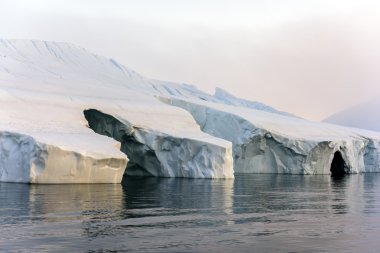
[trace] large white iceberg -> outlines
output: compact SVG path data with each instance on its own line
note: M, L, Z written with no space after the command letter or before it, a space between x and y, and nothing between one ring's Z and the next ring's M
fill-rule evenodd
M124 175L205 178L233 178L234 173L273 173L316 174L368 172L380 172L379 134L365 131L312 122L293 117L265 105L236 98L221 90L217 90L214 97L190 85L167 82L146 78L111 59L93 54L82 48L63 43L20 40L0 40L0 181L36 183L119 183Z

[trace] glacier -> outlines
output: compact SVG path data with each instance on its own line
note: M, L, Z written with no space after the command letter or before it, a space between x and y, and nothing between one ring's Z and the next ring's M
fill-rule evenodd
M30 183L120 183L124 176L142 176L233 179L235 173L267 173L314 174L380 172L380 133L308 121L260 103L237 98L218 88L213 96L188 84L180 84L147 78L111 59L91 53L83 48L66 43L26 40L0 40L0 181Z

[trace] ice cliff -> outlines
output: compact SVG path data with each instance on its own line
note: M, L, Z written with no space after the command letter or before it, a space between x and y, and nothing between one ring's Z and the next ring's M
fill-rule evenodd
M20 40L0 40L0 181L34 183L119 183L124 175L203 178L233 178L233 173L279 173L302 174L326 174L337 171L341 173L380 172L379 134L371 132L306 121L262 104L237 98L217 88L215 96L208 94L189 84L179 84L146 78L112 59L93 54L82 48L66 43Z
M27 135L2 131L0 134L0 181L10 182L33 183L120 183L128 160L121 154L97 153L92 153L88 150L84 151L71 148L67 149L57 144L52 145Z

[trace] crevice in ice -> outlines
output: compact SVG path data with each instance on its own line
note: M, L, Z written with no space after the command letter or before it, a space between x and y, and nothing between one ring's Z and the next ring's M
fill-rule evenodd
M347 168L346 162L344 160L340 151L336 151L333 158L330 169L331 175L335 177L336 176L341 176L345 174L347 174L346 168Z
M106 114L94 109L84 110L84 115L91 129L96 133L110 137L120 142L121 146L120 150L127 155L130 160L125 171L125 175L136 176L157 176L161 166L159 161L154 151L150 149L147 145L139 141L135 134L135 128L129 122L121 121L110 115Z

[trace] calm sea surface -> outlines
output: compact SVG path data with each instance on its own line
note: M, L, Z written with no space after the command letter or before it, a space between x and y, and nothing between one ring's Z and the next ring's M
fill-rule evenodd
M122 185L35 185L0 183L0 252L380 252L380 174L349 175L341 179L334 179L328 176L252 175L238 176L233 180L174 179L154 178L126 178Z

